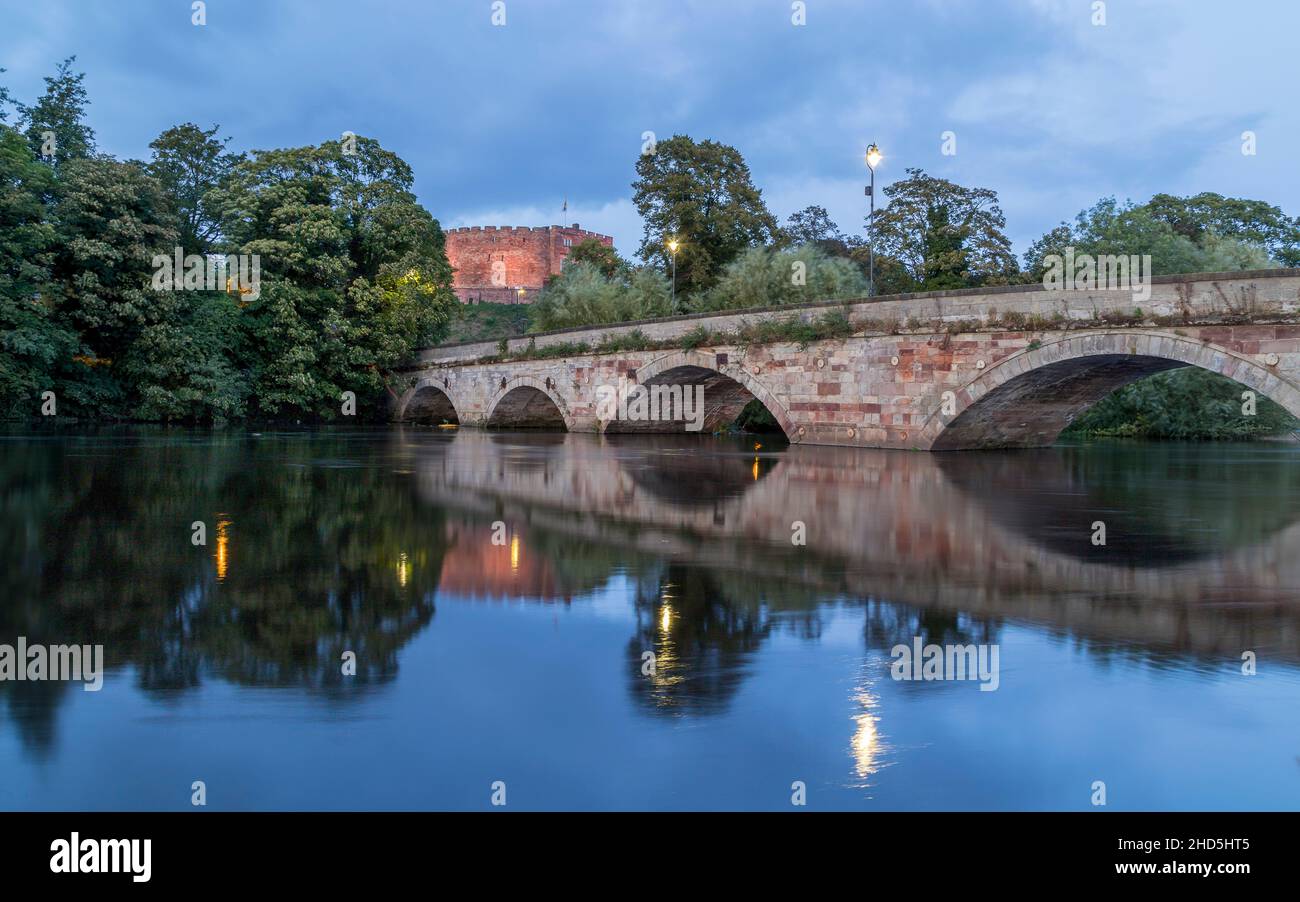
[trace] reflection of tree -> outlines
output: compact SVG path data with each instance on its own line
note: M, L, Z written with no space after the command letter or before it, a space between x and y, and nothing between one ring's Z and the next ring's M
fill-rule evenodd
M979 619L966 614L935 608L915 608L909 606L872 601L867 603L864 624L864 640L868 649L881 652L887 656L896 645L912 646L914 638L919 638L922 645L975 645L997 643L1001 627L1001 620Z
M748 661L774 628L761 603L738 603L723 595L710 571L697 567L669 566L659 575L638 580L635 604L637 619L636 636L628 642L627 653L632 672L631 693L639 702L662 714L711 713L724 710L746 675ZM642 675L642 654L648 650L655 654L655 675Z
M0 640L25 635L30 643L103 644L106 669L133 666L146 690L176 690L197 685L207 672L248 685L291 685L343 689L393 677L398 649L430 620L447 535L440 513L419 508L405 476L355 456L345 434L214 436L197 445L136 432L123 435L110 453L103 435L84 453L75 440L60 443L14 442L0 463ZM21 707L20 729L37 730L57 695ZM340 660L344 649L357 653L357 676L344 682ZM191 522L206 523L207 545L191 544Z

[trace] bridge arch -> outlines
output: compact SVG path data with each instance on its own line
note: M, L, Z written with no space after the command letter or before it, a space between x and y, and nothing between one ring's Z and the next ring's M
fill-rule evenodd
M574 419L564 401L555 389L551 380L540 380L530 376L518 376L504 381L488 402L485 423L488 428L555 429L574 431Z
M427 423L438 424L447 423L460 424L460 418L457 406L451 397L449 385L442 377L425 377L403 395L399 403L397 419L403 422Z
M945 417L941 409L932 414L921 432L921 446L934 451L1000 447L1039 447L1052 444L1074 417L1119 387L1150 374L1190 365L1221 374L1275 401L1296 416L1300 416L1300 389L1249 357L1201 340L1162 331L1125 330L1072 335L1011 355L957 391L955 414Z
M797 424L793 423L789 411L777 395L740 364L719 366L716 354L692 350L680 350L667 353L636 370L636 383L643 386L666 384L696 385L703 381L705 388L705 410L703 432L712 432L732 422L751 399L757 399L772 414L787 437L797 441ZM613 419L600 421L600 432L639 431L631 424Z

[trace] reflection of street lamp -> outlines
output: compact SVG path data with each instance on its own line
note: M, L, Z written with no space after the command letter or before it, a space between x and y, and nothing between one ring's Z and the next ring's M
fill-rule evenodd
M666 242L669 249L672 262L672 307L674 312L676 311L675 304L675 260L676 252L680 243L674 238Z
M525 293L525 287L519 287L518 290L519 303L524 303Z
M874 296L874 177L875 169L883 156L874 142L866 149L865 160L871 172L871 182L866 192L870 198L869 233L869 296Z

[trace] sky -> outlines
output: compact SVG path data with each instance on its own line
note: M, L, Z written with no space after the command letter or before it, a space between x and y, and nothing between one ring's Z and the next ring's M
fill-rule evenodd
M825 206L844 232L863 233L866 210L864 148L874 140L883 149L876 194L911 168L998 193L1016 251L1104 196L1142 201L1157 193L1217 193L1262 199L1300 216L1299 0L804 0L339 0L207 0L205 25L193 25L192 0L0 0L0 80L18 100L33 101L60 60L75 53L90 97L89 117L101 150L122 158L147 159L149 141L175 123L219 124L235 150L298 146L339 138L345 131L376 138L412 165L419 200L444 226L568 224L613 235L619 252L632 257L643 236L630 188L647 131L660 141L677 133L724 142L741 150L770 209L781 219L810 204ZM1242 153L1246 131L1254 133L1254 154Z

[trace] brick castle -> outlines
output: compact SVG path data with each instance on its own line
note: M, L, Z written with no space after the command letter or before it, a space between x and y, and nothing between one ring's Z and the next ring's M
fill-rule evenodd
M607 246L613 247L612 237L581 229L577 223L570 226L522 227L463 227L446 230L446 254L455 271L453 287L461 303L530 303L550 276L559 274L563 261L573 247L587 240L595 240Z

